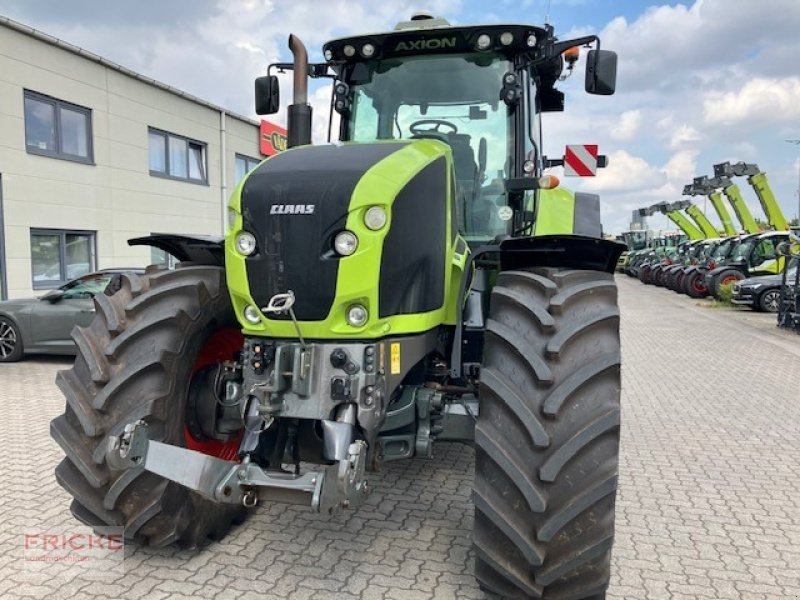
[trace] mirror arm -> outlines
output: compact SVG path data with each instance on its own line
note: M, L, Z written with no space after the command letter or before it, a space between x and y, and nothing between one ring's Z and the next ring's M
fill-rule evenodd
M518 67L521 69L529 69L540 64L554 59L563 53L567 49L592 43L596 43L596 51L601 49L600 39L596 34L559 42L555 42L548 38L544 43L544 49L541 55L524 62ZM595 54L595 58L593 67L596 68L599 54Z
M581 46L589 44L593 42L596 43L596 50L600 50L600 40L598 36L594 35L591 35L560 42L549 43L545 49L545 58L550 59L554 58L570 48L577 46Z
M309 76L313 78L325 78L336 79L336 74L327 72L330 65L327 63L309 63ZM271 75L273 69L282 74L288 71L293 71L294 67L293 63L273 63L268 66L267 75Z

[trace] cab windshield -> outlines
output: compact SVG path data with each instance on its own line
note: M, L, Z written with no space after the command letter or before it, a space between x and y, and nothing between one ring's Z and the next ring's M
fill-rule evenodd
M646 247L647 239L647 232L643 230L636 230L632 231L623 232L622 236L629 250L640 250Z
M427 138L441 140L452 148L456 182L456 211L460 231L467 240L486 240L508 232L512 213L508 206L503 184L513 171L513 125L510 109L500 99L503 75L513 69L505 57L483 54L402 57L364 63L355 68L350 80L353 91L353 105L346 126L346 139L356 141Z
M728 240L719 244L715 250L712 257L717 261L726 258L730 252L733 242L732 240Z
M754 245L755 240L749 240L739 244L736 248L733 253L733 261L741 261L746 260L750 252Z

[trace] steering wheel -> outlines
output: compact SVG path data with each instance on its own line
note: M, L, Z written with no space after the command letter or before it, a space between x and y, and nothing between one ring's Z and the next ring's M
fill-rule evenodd
M451 122L440 119L422 119L411 124L409 128L410 131L413 136L421 136L434 134L434 136L443 137L448 134L454 134L458 132L457 126ZM439 127L444 127L449 128L449 131L442 131ZM427 126L433 126L423 129L422 126Z

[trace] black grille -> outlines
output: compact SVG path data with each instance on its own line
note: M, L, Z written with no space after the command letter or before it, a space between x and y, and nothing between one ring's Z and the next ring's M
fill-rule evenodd
M383 143L379 144L310 146L290 150L267 161L248 177L242 190L241 207L245 229L254 234L258 242L258 252L245 260L251 294L259 306L264 306L273 295L292 290L296 297L294 310L299 320L312 321L324 320L328 315L335 297L339 258L332 252L332 238L344 227L353 190L365 171L390 154L402 148L404 144Z

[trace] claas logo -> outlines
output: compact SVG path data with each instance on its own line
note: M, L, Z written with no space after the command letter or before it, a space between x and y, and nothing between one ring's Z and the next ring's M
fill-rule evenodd
M284 151L287 147L287 134L286 129L263 119L260 126L260 150L262 155L271 156L279 152Z

